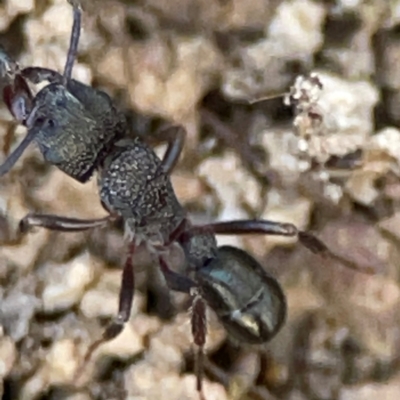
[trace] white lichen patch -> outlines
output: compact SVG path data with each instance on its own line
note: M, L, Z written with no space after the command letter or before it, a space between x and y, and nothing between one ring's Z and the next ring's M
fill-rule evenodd
M60 265L50 265L46 267L45 287L42 294L43 308L44 312L52 312L66 309L79 302L83 295L87 286L91 283L94 278L95 274L94 270L95 266L88 254L83 254L73 260L70 264Z
M366 140L373 132L373 124L372 117L373 109L379 99L379 95L375 87L368 82L359 81L357 82L350 82L328 73L318 72L317 74L322 86L317 105L322 121L322 125L319 129L317 134L309 134L305 145L304 141L299 142L299 149L309 157L315 159L320 162L325 162L331 155L343 156L358 149L362 148ZM298 121L297 126L307 125ZM299 116L299 118L306 118L306 116ZM302 132L298 133L302 136Z
M148 42L144 45L136 45L130 49L128 56L128 62L131 67L130 73L133 78L128 89L132 105L143 112L151 112L179 122L192 122L194 115L194 107L214 80L215 72L220 62L219 54L210 40L195 38L182 38L174 41L172 55L170 46L159 41Z
M322 44L323 40L322 29L322 25L324 21L326 11L322 5L309 0L296 0L288 2L282 2L278 9L275 17L271 22L268 29L268 33L271 40L278 44L286 55L292 53L295 55L309 54L317 51Z

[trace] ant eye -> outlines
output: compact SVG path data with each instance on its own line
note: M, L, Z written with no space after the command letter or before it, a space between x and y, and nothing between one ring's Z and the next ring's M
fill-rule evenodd
M41 128L54 128L56 125L56 123L54 119L48 118L41 116L36 119L34 124L37 126L39 126Z
M47 122L47 126L51 128L55 127L55 121L52 119L48 119Z
M43 117L39 117L35 120L35 124L42 125L45 123L45 118Z

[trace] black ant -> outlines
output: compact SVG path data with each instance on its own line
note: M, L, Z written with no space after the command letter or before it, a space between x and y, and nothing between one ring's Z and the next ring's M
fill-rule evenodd
M215 235L258 234L297 237L302 245L315 253L335 259L351 267L356 267L332 252L317 238L308 232L298 230L293 224L262 220L240 220L214 223L198 226L191 223L174 193L169 177L179 158L184 143L185 131L182 127L172 126L161 131L161 135L169 145L161 161L149 146L138 139L126 139L127 123L123 114L115 108L109 95L70 78L77 51L81 22L81 9L77 0L69 0L73 7L74 20L65 69L62 75L53 70L39 67L20 68L3 52L0 63L4 83L3 98L15 120L27 128L27 136L0 167L0 176L7 173L32 141L36 142L45 160L81 183L88 181L97 172L100 199L109 216L100 219L86 220L46 214L29 214L19 222L22 233L38 226L57 231L82 231L104 225L117 218L123 220L129 241L127 258L123 268L118 314L104 332L102 337L91 345L85 357L85 364L100 344L119 336L130 316L134 292L134 269L132 258L136 248L143 242L158 257L160 269L170 290L188 293L192 298L191 324L194 343L197 347L196 367L197 389L201 395L203 370L203 351L206 339L206 304L213 309L229 335L243 343L262 344L274 337L285 322L287 308L285 296L277 280L265 271L257 261L243 250L228 246L217 247ZM175 242L183 249L186 261L186 274L176 273L167 263L165 254ZM44 81L50 82L34 96L27 83L37 84Z

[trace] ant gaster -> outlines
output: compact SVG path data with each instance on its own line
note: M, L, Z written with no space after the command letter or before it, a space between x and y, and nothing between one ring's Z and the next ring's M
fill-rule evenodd
M300 243L313 252L336 259L351 267L355 266L333 253L318 239L310 233L298 230L293 224L262 220L240 220L214 223L198 226L191 223L174 193L169 176L179 158L184 142L185 132L182 127L173 126L163 130L160 135L169 143L162 161L149 146L138 139L126 139L127 123L123 114L114 107L108 95L71 78L73 64L76 56L81 24L81 9L77 0L69 0L73 7L74 20L67 59L63 75L53 70L39 67L19 68L5 53L1 54L0 67L3 82L3 98L14 118L27 128L27 136L0 167L0 176L7 173L32 141L36 142L45 160L83 184L97 171L100 199L109 216L97 219L87 220L44 214L29 214L19 222L22 233L35 226L61 231L81 231L104 225L115 217L123 220L129 241L127 258L123 268L118 314L104 332L102 338L92 344L87 352L84 363L88 361L97 347L119 335L130 316L134 292L134 272L132 257L138 245L143 242L157 255L161 271L170 290L188 293L192 298L191 324L194 343L197 347L196 365L197 391L202 392L203 349L206 339L206 304L213 309L229 335L241 342L259 345L268 341L282 328L286 315L286 303L285 296L277 280L267 273L256 260L244 251L230 246L217 247L215 235L258 234L298 237ZM180 274L171 269L164 255L173 243L178 243L183 250L186 262L186 274ZM45 81L50 82L34 96L28 85L28 81L35 84Z

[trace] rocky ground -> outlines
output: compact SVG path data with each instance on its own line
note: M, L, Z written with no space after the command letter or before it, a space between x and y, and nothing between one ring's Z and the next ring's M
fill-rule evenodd
M231 342L210 310L205 389L206 399L363 400L400 398L400 270L400 130L396 129L400 120L400 0L134 0L87 0L84 4L83 29L74 77L108 92L131 121L132 133L150 139L162 120L182 124L188 132L184 153L172 178L178 196L196 222L260 217L289 222L318 234L338 257L326 260L302 248L295 240L257 236L220 238L219 242L238 246L250 252L281 282L290 308L287 323L275 339L263 348L251 348ZM193 354L188 312L190 301L185 295L169 293L154 261L142 250L135 257L137 287L131 320L121 337L101 347L76 382L73 378L91 341L97 339L116 311L125 244L119 225L82 233L56 233L38 229L21 238L16 233L17 222L28 212L43 212L83 218L104 216L94 180L82 186L45 163L33 145L8 175L1 179L0 202L0 371L2 400L197 399L193 369ZM5 0L0 3L0 42L22 66L39 65L63 71L72 21L71 9L66 0ZM16 127L3 104L0 110L0 163L25 134L23 127Z

